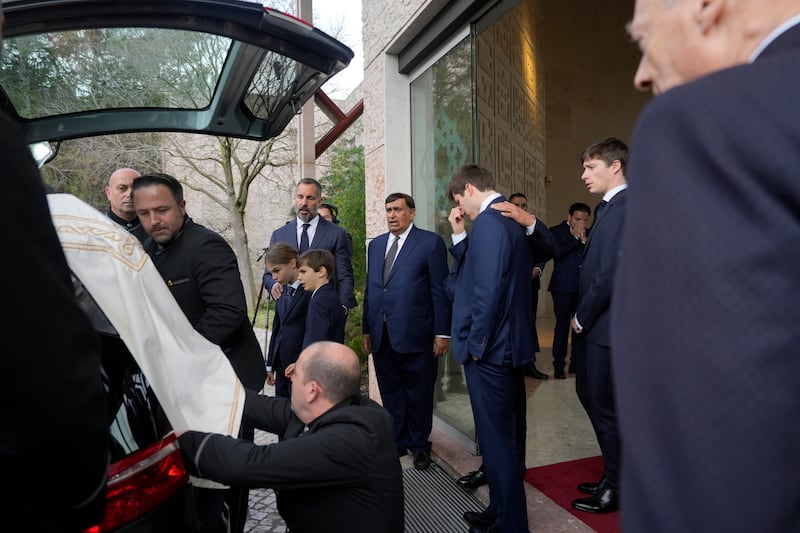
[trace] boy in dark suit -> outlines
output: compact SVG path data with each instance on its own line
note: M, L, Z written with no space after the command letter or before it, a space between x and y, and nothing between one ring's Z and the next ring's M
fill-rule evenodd
M275 386L275 396L289 398L291 391L291 381L284 373L287 367L296 361L302 349L306 328L306 318L310 294L300 287L297 249L286 243L277 243L269 249L266 258L267 268L276 282L286 286L277 302L270 340L267 361L267 384Z
M305 290L311 294L307 312L305 333L303 343L304 348L317 341L331 341L343 343L346 317L346 311L330 280L335 272L335 260L332 254L326 250L318 249L311 249L300 255L298 262L298 277Z
M618 508L619 439L611 373L611 361L613 350L609 330L612 288L617 260L620 253L620 241L625 212L627 182L625 176L628 148L621 140L612 137L592 144L584 150L581 159L584 170L581 178L591 193L602 195L603 199L595 211L595 221L586 245L580 269L577 310L572 319L572 330L581 336L576 354L576 391L594 429L604 462L604 475L598 482L580 483L578 490L590 496L572 501L573 508L586 512L605 513L614 511Z

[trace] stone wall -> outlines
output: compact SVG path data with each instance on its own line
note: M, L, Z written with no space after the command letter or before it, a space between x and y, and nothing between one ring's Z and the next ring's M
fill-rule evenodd
M476 38L476 67L478 130L478 163L491 170L496 178L499 192L508 195L514 192L521 192L527 195L529 209L541 218L546 216L545 170L545 74L540 23L542 16L542 0L524 0Z

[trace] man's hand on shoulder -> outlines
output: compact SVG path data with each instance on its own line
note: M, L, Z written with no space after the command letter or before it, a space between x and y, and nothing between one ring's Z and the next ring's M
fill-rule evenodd
M503 202L490 204L490 208L497 210L504 216L510 218L524 227L529 227L535 224L536 220L535 216L521 208L507 201Z

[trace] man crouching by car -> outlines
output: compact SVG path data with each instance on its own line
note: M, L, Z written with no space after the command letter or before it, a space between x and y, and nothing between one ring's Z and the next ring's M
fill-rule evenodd
M248 389L244 408L243 423L281 436L281 442L265 446L225 436L188 431L178 437L192 474L226 484L275 489L279 511L292 533L337 533L343 531L354 533L401 533L404 529L402 474L394 442L392 417L381 406L360 396L360 363L355 353L344 345L331 342L318 342L308 346L285 372L292 382L291 399L262 396Z

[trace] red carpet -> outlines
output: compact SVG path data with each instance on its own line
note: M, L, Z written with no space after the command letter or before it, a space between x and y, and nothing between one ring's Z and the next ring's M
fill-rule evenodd
M572 508L571 503L574 499L586 496L581 493L576 488L579 483L597 481L603 474L603 465L601 456L587 458L528 469L524 479L559 505L599 533L619 533L619 513L597 514L581 512Z

